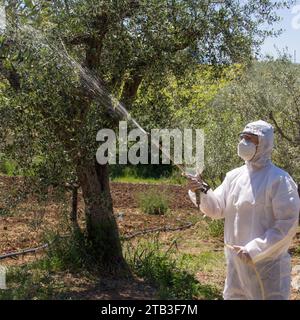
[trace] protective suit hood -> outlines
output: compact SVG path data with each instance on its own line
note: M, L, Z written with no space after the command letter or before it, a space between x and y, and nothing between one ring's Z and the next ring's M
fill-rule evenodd
M259 143L258 144L257 151L253 159L245 162L249 170L257 170L261 168L266 166L271 163L271 156L274 144L274 130L273 126L266 122L261 120L247 124L242 133L247 133L254 134L258 136Z

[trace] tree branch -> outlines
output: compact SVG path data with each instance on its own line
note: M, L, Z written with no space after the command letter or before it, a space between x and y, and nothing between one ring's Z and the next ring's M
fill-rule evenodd
M4 66L3 59L0 58L0 72L3 76L3 77L7 79L11 86L14 90L19 91L20 89L20 77L19 75L13 66L9 69L8 68Z
M123 101L128 108L136 96L138 89L141 83L143 78L143 74L139 71L137 73L132 76L131 77L131 78L126 81L123 88L121 100Z
M291 143L292 145L297 146L299 145L291 138L285 134L278 124L274 116L272 111L270 111L269 116L270 118L273 122L277 130L281 137L285 139Z
M84 44L84 45L88 44L91 39L91 37L86 35L80 35L70 40L66 39L65 38L65 42L68 44L75 45L80 45Z

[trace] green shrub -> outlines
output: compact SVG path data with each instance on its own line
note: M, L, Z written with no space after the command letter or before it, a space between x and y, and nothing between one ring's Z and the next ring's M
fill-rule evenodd
M165 194L155 192L153 189L152 191L141 193L138 196L138 201L139 207L144 213L149 214L157 215L161 215L165 214L168 210L169 206L169 202Z
M224 234L224 221L222 220L210 220L208 223L208 227L209 235L216 238L222 238Z
M45 237L46 242L50 244L46 252L46 257L42 260L43 268L48 269L56 271L63 271L67 270L72 271L76 271L87 268L90 266L96 266L93 260L92 251L84 234L79 231L73 230L66 236L62 237L58 234L49 232Z

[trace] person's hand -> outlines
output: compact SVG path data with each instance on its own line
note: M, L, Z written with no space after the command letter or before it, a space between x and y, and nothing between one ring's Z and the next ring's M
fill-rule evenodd
M252 262L251 256L249 254L245 248L241 246L233 246L233 248L237 254L237 255L243 262L247 264L251 264Z
M187 175L186 176L188 180L188 184L187 186L190 191L195 192L201 188L202 184L202 180L200 175L197 176Z

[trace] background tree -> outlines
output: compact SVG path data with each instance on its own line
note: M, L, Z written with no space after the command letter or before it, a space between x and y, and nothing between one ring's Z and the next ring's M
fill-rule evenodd
M286 170L293 176L296 181L300 181L299 161L300 143L300 125L299 121L300 111L299 99L300 95L299 88L300 79L299 74L299 65L292 63L287 57L283 57L277 60L271 59L261 62L256 62L216 95L211 107L219 117L225 117L223 129L216 130L218 136L218 130L222 134L224 133L227 139L226 146L226 150L222 149L222 145L224 146L225 141L216 142L215 146L224 162L220 162L223 169L224 163L228 159L236 158L236 151L237 135L246 123L261 119L271 123L275 129L275 149L273 155L275 163ZM233 131L234 135L228 133ZM219 119L215 118L214 122Z

